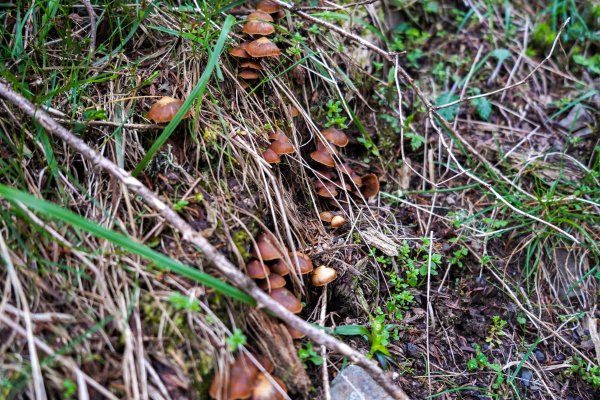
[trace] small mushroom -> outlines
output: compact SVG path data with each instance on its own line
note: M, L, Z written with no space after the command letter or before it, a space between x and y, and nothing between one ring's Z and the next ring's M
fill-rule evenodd
M324 211L319 214L319 216L320 220L327 223L330 223L335 216L335 215L333 212L329 211Z
M335 269L323 265L316 268L313 272L311 281L313 285L318 287L323 286L331 282L337 278L337 273Z
M229 378L227 387L221 389L222 383L222 375L216 375L214 377L209 390L209 395L213 398L220 398L229 400L248 399L252 395L256 378L259 372L258 368L253 364L247 355L243 354L236 357L233 363L229 365L229 371L228 376ZM225 396L218 396L222 394Z
M248 61L245 61L240 64L240 68L244 68L251 69L259 71L263 69L260 63L250 60L246 60Z
M285 133L283 131L279 130L272 131L274 132L269 133L269 140L272 141L289 141L289 139Z
M315 161L319 163L328 167L333 167L335 166L335 162L331 154L325 151L320 150L316 150L316 151L310 153L310 157Z
M287 397L280 392L287 393L287 389L283 382L279 378L272 376L267 377L264 373L259 373L255 380L252 393L251 400L282 400ZM275 382L278 387L274 386L272 382Z
M244 79L249 80L253 80L258 79L260 75L259 74L256 70L252 69L241 69L238 75L239 76Z
M337 196L339 192L337 191L336 186L335 184L328 182L315 181L315 186L314 184L318 196L328 198L333 198Z
M280 275L275 273L270 273L264 280L259 283L259 287L263 290L266 291L283 287L287 284L286 283L285 279Z
M337 228L341 227L345 225L347 221L346 220L343 216L339 215L335 215L331 220L330 222L330 226L333 228Z
M282 11L282 7L278 4L270 0L262 0L256 5L256 10L259 11L270 14L279 13L277 12Z
M379 181L377 175L370 173L372 174L367 174L362 177L362 183L361 192L365 198L373 197L377 195L380 189Z
M286 154L290 154L294 152L295 151L294 147L290 141L285 141L277 140L273 142L272 142L269 148L279 155Z
M279 249L275 238L272 234L268 234L262 233L257 241L257 248L254 249L252 253L254 257L259 258L259 254L263 261L269 261L283 258L283 255Z
M284 259L280 259L274 264L270 267L272 272L279 275L283 277L284 276L288 275L290 272L290 267Z
M349 142L349 138L342 131L337 129L333 127L331 127L321 132L327 141L339 147L345 147Z
M356 186L360 187L362 184L362 178L347 164L342 164L339 168L343 174L347 175L354 183Z
M280 56L281 52L277 46L266 37L262 37L249 43L246 48L246 52L252 57L256 58L269 57L275 57Z
M285 288L279 288L277 289L273 289L269 295L276 301L284 307L289 311L295 314L302 312L302 304L290 291Z
M309 273L313 270L313 264L310 258L306 254L299 252L294 253L290 251L289 256L293 264L297 267L296 270L298 272L302 275ZM297 257L297 262L295 261Z
M263 279L270 275L270 271L269 267L263 264L258 260L255 259L246 265L246 269L249 277L253 279Z
M175 99L171 97L166 96L163 97L153 104L147 114L147 118L157 123L163 123L170 122L174 117L177 113L183 104L182 100ZM189 116L189 112L183 117L186 118Z
M290 114L292 118L294 118L298 117L300 113L298 109L298 108L294 107L296 106L290 105L289 108Z
M246 50L246 46L244 45L240 45L238 46L233 47L229 50L229 54L234 57L241 58L249 58L250 56Z
M262 155L265 160L267 163L272 164L279 163L281 160L280 156L275 152L271 149L269 147Z
M292 339L301 339L305 337L306 335L305 333L301 331L289 326L290 325L285 325L286 328Z
M273 17L268 13L264 13L266 12L258 10L251 13L247 16L247 20L249 21L254 20L258 20L268 22L274 22L274 21Z
M242 32L252 35L259 35L264 36L269 35L275 32L275 27L270 23L263 20L256 19L252 19L245 23Z

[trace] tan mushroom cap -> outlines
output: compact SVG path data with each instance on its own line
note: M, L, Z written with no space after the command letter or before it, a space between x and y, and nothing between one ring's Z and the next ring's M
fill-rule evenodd
M290 291L285 288L279 288L277 289L273 289L269 295L276 301L284 307L289 311L295 314L302 312L302 304Z
M288 275L290 272L290 267L284 259L280 259L279 261L274 264L270 267L272 272L279 275L283 277L284 276Z
M277 140L273 142L272 142L269 148L279 155L286 154L290 154L294 152L295 151L294 147L290 141L285 141Z
M314 286L323 286L331 282L337 278L337 273L335 269L323 265L316 268L313 272L311 281Z
M256 7L256 10L259 11L270 14L276 13L282 10L282 7L278 4L270 0L261 0Z
M253 279L263 279L267 277L270 273L269 267L263 264L258 260L255 259L246 265L247 275Z
M257 241L257 248L253 249L252 256L259 258L259 253L263 261L269 261L277 259L282 259L283 255L279 249L277 243L276 239L270 234L262 233Z
M233 47L229 50L229 54L234 57L241 58L250 58L250 56L246 50L247 46L243 45Z
M253 80L258 79L260 75L259 74L256 70L252 69L241 69L238 75L242 78L248 80Z
M244 24L242 31L243 32L250 35L260 35L264 36L269 35L275 32L275 27L271 23L256 19L252 19L254 20L250 20Z
M349 143L349 139L347 135L343 132L333 127L331 127L321 132L327 141L339 147L345 147Z
M275 57L280 56L281 52L277 46L266 37L262 37L249 43L246 49L247 53L252 57L256 58L267 57Z
M293 340L294 338L295 340L304 338L307 335L301 331L289 326L290 325L284 325L288 331L288 332Z
M280 156L275 152L271 149L269 147L262 155L263 157L267 163L272 164L279 163L281 160Z
M343 226L345 225L347 221L346 220L343 216L339 215L337 215L333 217L330 222L330 226L334 228L338 228Z
M157 123L163 123L170 122L179 110L183 104L182 100L175 99L171 97L165 96L160 99L151 106L147 114L147 118ZM189 113L183 116L186 118L189 116Z
M362 182L363 184L361 188L361 192L364 197L368 198L376 196L379 192L380 188L378 177L374 174L367 174L362 177Z
M281 130L277 130L270 133L269 134L269 140L274 141L289 141L289 139L286 134L282 131Z
M296 270L298 272L302 275L309 273L313 270L313 264L309 256L301 252L296 252L294 257L294 252L289 252L289 256L293 264L297 267ZM296 261L296 257L297 255L297 264Z
M318 214L321 221L326 222L328 223L332 221L332 220L335 215L333 212L329 211L324 211Z
M229 365L229 376L228 386L224 390L222 398L228 400L248 399L252 395L256 378L259 372L258 368L253 364L247 355L243 354L237 357L232 364ZM218 398L222 383L222 375L215 375L211 384L209 391L209 395L213 398Z
M247 18L248 21L253 20L259 20L267 22L274 22L274 18L268 13L266 13L262 11L256 10L248 15Z
M332 156L328 152L320 150L315 151L310 153L310 157L315 161L321 164L329 167L333 167L335 166L335 162Z
M314 185L317 193L320 197L331 198L336 197L339 193L336 188L335 184L328 182L324 182L318 181Z
M259 283L259 287L263 290L266 291L283 287L287 284L284 278L280 275L275 273L270 273L264 280Z
M354 183L356 186L360 187L362 184L362 178L347 164L342 164L339 168L343 174L347 175Z
M245 61L240 64L240 68L244 68L257 70L259 71L263 69L260 63L250 60L246 60L248 61Z
M294 107L296 106L290 105L289 108L290 114L292 118L294 118L298 117L300 113L298 109L298 108Z
M278 378L273 376L267 377L264 373L259 373L256 378L254 383L251 400L283 400L286 398L280 391L280 390L287 394L287 389L284 383ZM278 387L277 387L271 382L275 382Z

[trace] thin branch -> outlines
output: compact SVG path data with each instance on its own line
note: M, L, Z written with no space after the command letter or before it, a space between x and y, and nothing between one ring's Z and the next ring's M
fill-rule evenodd
M96 25L97 21L97 16L89 0L82 0L83 3L88 13L90 20L90 47L89 51L91 55L94 52L96 44L96 37L97 29Z
M182 235L183 240L194 245L219 272L239 288L245 291L256 300L257 304L265 308L288 325L303 332L316 343L324 346L346 357L351 361L363 367L393 398L401 400L409 400L409 398L399 386L393 384L377 364L349 346L310 324L287 310L259 288L250 278L243 273L201 235L197 232L173 210L137 179L108 159L102 156L62 126L46 113L4 83L0 81L0 95L23 111L27 115L33 119L49 132L76 150L94 166L102 169L125 185L132 192L136 194L146 203L155 210L176 230Z

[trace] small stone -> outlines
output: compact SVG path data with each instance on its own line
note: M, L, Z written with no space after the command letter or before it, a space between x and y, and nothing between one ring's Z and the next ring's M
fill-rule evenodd
M536 359L539 363L543 363L546 361L546 357L544 352L540 350L535 350L534 353L534 355Z
M522 368L520 374L521 382L523 386L528 387L529 387L533 378L533 372L530 370L526 368Z
M419 349L416 345L412 343L408 343L406 349L408 355L413 356L420 354L420 350Z
M363 368L355 365L350 365L337 375L331 384L331 400L361 400L365 399L374 400L393 400L385 391L385 390L374 381Z

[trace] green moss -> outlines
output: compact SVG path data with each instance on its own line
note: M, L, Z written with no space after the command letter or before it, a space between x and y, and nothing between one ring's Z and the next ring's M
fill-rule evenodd
M247 232L243 230L239 230L233 234L232 238L237 249L244 259L249 259L251 256L250 252L247 250L250 246L251 242L251 237Z

